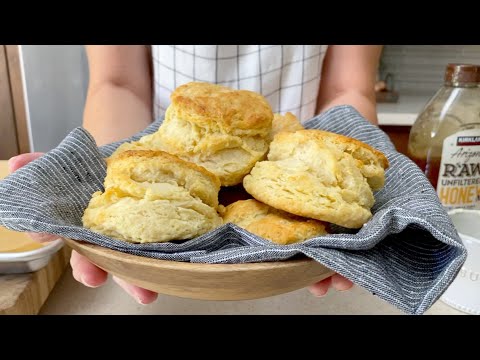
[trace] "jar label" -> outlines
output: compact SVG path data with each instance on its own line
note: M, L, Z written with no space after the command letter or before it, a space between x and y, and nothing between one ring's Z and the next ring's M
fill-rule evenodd
M444 139L437 189L437 193L442 203L448 210L458 208L480 209L480 129L472 129L458 132Z

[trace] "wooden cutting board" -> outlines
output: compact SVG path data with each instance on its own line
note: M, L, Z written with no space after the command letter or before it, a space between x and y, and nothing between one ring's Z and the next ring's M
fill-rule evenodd
M47 298L65 269L69 261L71 250L68 246L65 246L53 256L47 266L34 273L5 275L0 275L0 315L11 315L16 314L33 315L38 313ZM0 179L4 177L8 174L7 165L7 161L0 160Z

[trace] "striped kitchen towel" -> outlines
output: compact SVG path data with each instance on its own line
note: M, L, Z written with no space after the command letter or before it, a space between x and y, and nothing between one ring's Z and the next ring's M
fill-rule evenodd
M312 258L349 279L409 314L422 314L439 298L456 276L466 258L466 250L433 188L419 168L406 157L396 151L386 134L368 122L351 106L338 106L306 122L304 127L326 130L359 139L382 151L387 157L390 163L384 188L376 193L373 218L358 231L337 228L337 233L311 239L303 243L287 245L275 245L232 224L227 224L197 238L181 243L133 244L116 240L83 228L81 218L93 192L103 189L103 181L106 174L105 158L122 142L134 140L157 130L162 120L156 121L144 131L129 139L98 148L90 134L82 128L76 128L57 147L0 182L0 224L13 230L50 233L65 237L85 241L127 253L160 259L206 263L235 263L283 260L301 254Z

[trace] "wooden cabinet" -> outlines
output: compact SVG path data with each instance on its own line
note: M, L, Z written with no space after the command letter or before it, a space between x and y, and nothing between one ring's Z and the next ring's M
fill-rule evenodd
M30 151L25 105L22 82L22 78L19 48L17 45L0 45L0 160L4 160L16 155Z
M395 146L398 152L408 156L407 154L408 144L409 135L411 127L409 126L379 126L383 131L387 133Z

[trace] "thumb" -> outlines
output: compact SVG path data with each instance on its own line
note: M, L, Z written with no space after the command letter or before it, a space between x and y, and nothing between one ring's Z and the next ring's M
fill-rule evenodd
M13 157L8 160L8 168L10 173L11 173L22 167L32 161L42 156L44 153L39 152L35 152L33 153L27 153L23 154Z

